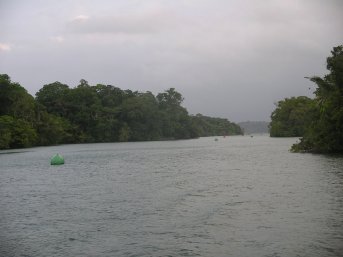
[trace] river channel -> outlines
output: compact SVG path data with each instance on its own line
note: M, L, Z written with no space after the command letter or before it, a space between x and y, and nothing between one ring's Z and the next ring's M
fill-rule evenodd
M190 140L151 142L67 145L0 151L0 256L44 257L49 256L73 257L80 256L177 256L288 257L303 256L320 257L343 256L343 157L322 155L289 153L289 148L298 139L294 138L279 139L261 135L247 136L218 137L217 141L213 137ZM62 154L66 160L64 165L50 166L50 157L56 153Z

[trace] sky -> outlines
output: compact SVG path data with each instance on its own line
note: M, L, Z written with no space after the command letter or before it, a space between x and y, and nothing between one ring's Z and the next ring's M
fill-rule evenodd
M140 92L150 91L156 94L173 87L185 97L183 104L191 114L199 113L210 116L226 118L233 122L248 121L269 121L271 112L275 109L275 103L287 97L304 95L312 97L315 85L303 77L327 75L326 60L334 46L343 44L343 1L339 0L148 0L61 0L57 1L35 0L0 0L0 73L9 75L12 81L20 83L33 96L43 85L58 81L73 87L77 86L82 78L87 80L90 85L105 84Z

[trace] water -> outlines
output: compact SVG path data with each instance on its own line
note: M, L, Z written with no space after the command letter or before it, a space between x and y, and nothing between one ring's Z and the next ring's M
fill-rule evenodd
M343 256L343 157L289 153L288 149L297 139L273 139L266 136L244 137L238 136L223 138L202 138L194 140L158 142L93 144L46 147L0 152L0 256L200 256L264 256L268 257L317 256ZM65 166L50 166L50 158L55 152L65 156Z

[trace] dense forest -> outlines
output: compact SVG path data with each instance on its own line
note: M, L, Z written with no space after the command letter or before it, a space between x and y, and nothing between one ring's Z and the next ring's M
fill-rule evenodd
M186 109L181 105L183 101L182 95L173 88L167 90L154 96L151 92L134 92L109 85L98 84L94 86L89 85L87 81L82 79L79 85L73 88L59 82L55 82L44 86L36 94L35 98L28 93L20 84L12 82L8 75L4 74L0 76L0 149L17 148L71 143L113 142L182 139L196 138L201 136L230 135L242 134L240 127L226 119L207 117L200 114L194 115L189 115Z
M278 102L275 110L271 113L270 134L271 137L301 137L304 135L306 127L308 127L312 119L315 109L314 111L315 104L314 100L309 98L305 96L301 96L297 97L286 98Z
M296 136L302 137L299 143L292 146L292 151L299 152L337 153L343 153L343 45L332 48L331 55L327 59L327 68L329 73L322 78L317 76L308 78L316 84L315 97L311 99L303 96L288 98L278 103L276 108L271 115L270 132L271 136L279 137Z

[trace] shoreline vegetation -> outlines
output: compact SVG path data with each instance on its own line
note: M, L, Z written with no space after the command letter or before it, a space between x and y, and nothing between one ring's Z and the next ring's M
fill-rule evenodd
M151 92L141 92L121 89L111 85L98 84L94 86L89 85L87 81L82 79L79 85L73 88L59 82L44 85L36 94L35 98L28 93L19 83L14 83L7 74L1 74L0 79L0 149L9 149L79 143L125 142L132 141L145 141L187 139L209 136L242 135L243 131L238 125L223 118L216 118L200 115L202 114L189 115L187 110L182 106L183 96L173 88L167 90L154 96Z
M341 45L333 48L331 52L331 56L327 58L327 68L329 73L322 78L317 76L310 77L309 79L317 85L313 99L303 96L286 98L276 104L276 109L271 113L270 134L271 137L301 137L299 142L293 145L291 149L292 152L330 153L343 153L343 46Z

